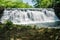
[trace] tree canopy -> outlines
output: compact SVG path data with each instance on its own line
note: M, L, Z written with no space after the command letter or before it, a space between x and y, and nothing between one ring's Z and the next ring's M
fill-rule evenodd
M25 3L21 0L0 0L0 6L4 6L6 8L31 8L33 6L31 6L27 3Z
M58 3L60 3L60 0L31 0L35 3L34 7L39 8L44 8L53 7Z

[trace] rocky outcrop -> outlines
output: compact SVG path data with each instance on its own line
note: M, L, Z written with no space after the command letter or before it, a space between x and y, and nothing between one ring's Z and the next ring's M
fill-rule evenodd
M60 20L60 3L58 3L54 6L55 12L55 13L58 17Z
M1 18L3 14L4 8L2 5L0 8L0 18Z

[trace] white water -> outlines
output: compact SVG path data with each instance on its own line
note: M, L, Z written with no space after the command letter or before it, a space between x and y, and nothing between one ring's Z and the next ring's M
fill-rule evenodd
M13 22L15 24L30 24L41 23L50 22L54 22L59 20L55 14L53 9L5 9L4 12L3 17L2 15L1 22L3 23L7 20L9 20Z

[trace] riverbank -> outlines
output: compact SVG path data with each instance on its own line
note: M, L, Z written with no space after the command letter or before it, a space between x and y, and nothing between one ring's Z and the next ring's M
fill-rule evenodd
M27 25L29 26L25 25L27 26L23 25L15 25L11 23L13 22L7 22L7 23L3 25L4 24L0 25L0 40L60 40L60 28L57 29L53 28L46 28L42 27L40 28L36 28L36 25L31 25L33 26Z

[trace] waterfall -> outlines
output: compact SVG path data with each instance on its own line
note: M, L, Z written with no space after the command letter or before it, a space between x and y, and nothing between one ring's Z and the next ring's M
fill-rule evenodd
M11 9L5 9L4 12L3 17L2 15L1 22L3 23L7 20L9 20L13 22L15 24L29 24L42 23L50 22L54 22L59 20L57 16L56 16L54 11L51 7L51 9L42 8L38 9L40 8L36 8L26 9L28 8L24 9L22 8L18 9L14 8L16 9L13 8Z

